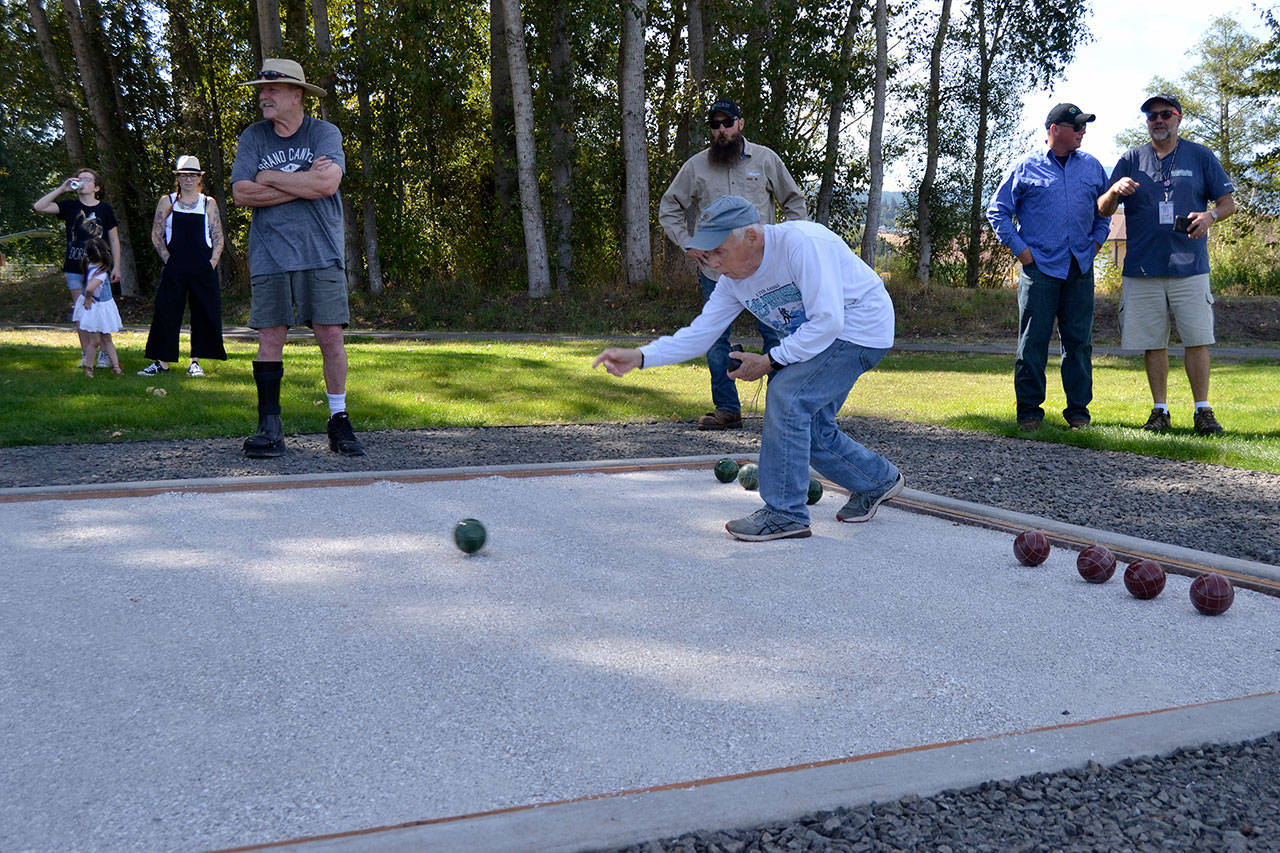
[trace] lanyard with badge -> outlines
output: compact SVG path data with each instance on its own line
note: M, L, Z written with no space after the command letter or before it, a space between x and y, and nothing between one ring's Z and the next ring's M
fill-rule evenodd
M1161 172L1162 183L1164 192L1164 200L1159 205L1159 224L1171 225L1175 223L1174 205L1171 199L1172 189L1172 176L1174 163L1180 142L1168 156L1162 160L1157 157Z

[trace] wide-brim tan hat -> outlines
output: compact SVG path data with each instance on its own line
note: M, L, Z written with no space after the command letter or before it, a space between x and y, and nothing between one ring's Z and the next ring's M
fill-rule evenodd
M174 174L204 174L200 164L198 158L192 155L182 155L178 157L175 165Z
M324 96L328 93L322 88L306 82L304 72L300 64L292 60L277 58L269 58L264 60L262 68L257 77L251 80L237 84L243 86L257 86L278 83L298 86L315 95Z

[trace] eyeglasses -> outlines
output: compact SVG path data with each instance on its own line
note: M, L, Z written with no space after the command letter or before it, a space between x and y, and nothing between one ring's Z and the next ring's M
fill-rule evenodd
M1176 110L1168 109L1149 112L1146 115L1147 121L1155 121L1159 119L1168 120L1175 115L1181 115Z
M181 179L189 178L196 179L200 178L204 173L179 173L177 177Z
M298 80L296 76L273 70L262 70L254 79L268 80L271 81L279 79Z
M712 129L724 128L728 128L736 124L737 119L727 118L719 120L713 118L709 120L709 124Z

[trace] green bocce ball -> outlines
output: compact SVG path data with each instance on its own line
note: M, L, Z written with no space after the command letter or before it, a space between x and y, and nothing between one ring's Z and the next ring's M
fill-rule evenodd
M823 494L823 484L817 479L811 477L809 483L806 504L811 505L816 504L821 498Z
M465 553L472 554L478 551L484 546L486 539L486 530L481 522L473 518L467 518L458 522L454 530L454 539L458 548Z
M736 478L739 472L739 465L734 459L725 457L717 461L714 467L714 474L718 481L722 483L730 483Z
M737 477L738 481L743 488L749 491L754 491L758 489L758 466L753 463L748 463L740 467Z

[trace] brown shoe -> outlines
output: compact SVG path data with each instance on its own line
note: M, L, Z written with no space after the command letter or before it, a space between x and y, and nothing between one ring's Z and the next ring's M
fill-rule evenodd
M1141 429L1153 432L1163 432L1171 428L1171 418L1168 412L1157 407L1154 407L1147 421Z
M738 429L742 427L742 419L740 413L717 409L700 417L697 422L697 429L702 430L713 430Z
M1018 420L1018 429L1024 432L1035 432L1041 427L1041 419L1037 418L1027 418Z
M1079 430L1089 427L1091 421L1089 417L1085 416L1074 416L1068 420L1068 427L1073 430Z
M1206 406L1195 410L1194 415L1194 428L1197 434L1204 436L1219 434L1223 433L1224 429L1217 421L1214 415L1212 408Z

